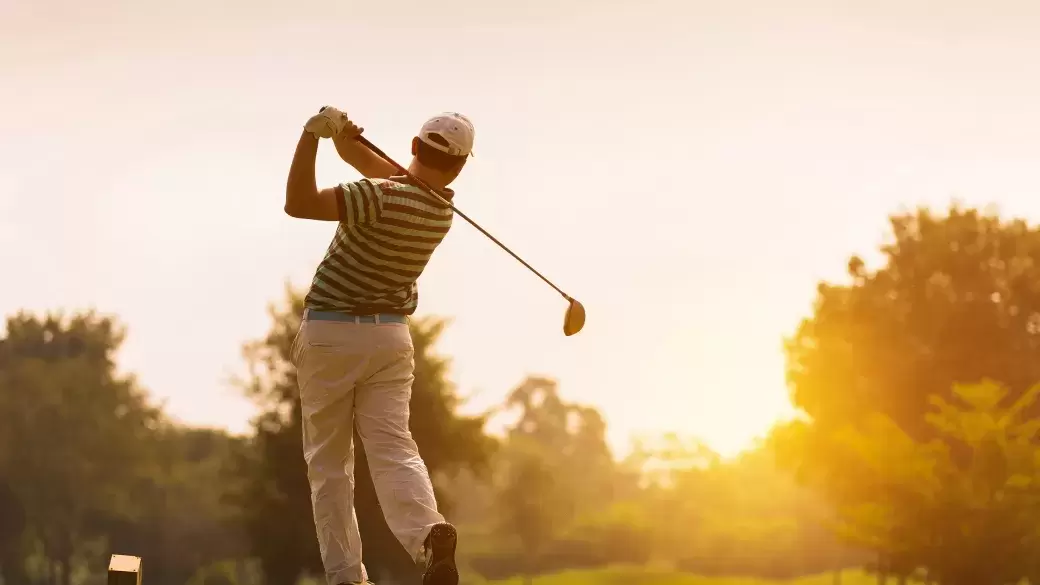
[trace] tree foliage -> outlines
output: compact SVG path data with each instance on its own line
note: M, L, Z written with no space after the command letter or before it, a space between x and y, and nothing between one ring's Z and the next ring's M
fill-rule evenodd
M874 412L862 422L829 429L802 423L787 428L778 442L781 452L793 456L802 479L831 493L838 505L837 531L847 540L880 553L903 573L922 568L944 585L997 584L1037 577L1035 558L1040 549L1040 448L1037 441L1040 423L1026 414L1035 405L1040 386L1035 386L1010 404L1006 400L1010 390L993 382L955 386L954 400L933 395L926 423L934 432L934 439L916 440L886 415Z
M523 381L506 397L505 410L514 414L495 462L495 534L481 542L491 542L472 557L471 566L488 580L522 573L529 576L561 570L619 564L665 563L698 574L742 574L770 578L785 578L847 566L862 558L837 542L822 523L829 510L819 497L794 482L775 462L770 450L757 449L734 460L724 460L699 441L673 434L641 441L625 461L614 461L604 439L605 422L594 408L564 400L555 381L535 375Z
M8 318L6 335L0 341L0 460L0 562L5 583L66 585L90 576L103 575L108 551L146 556L150 582L159 585L181 585L202 565L245 556L236 508L227 498L234 484L233 456L244 448L244 442L217 430L187 428L168 420L131 376L118 375L114 358L126 331L112 318L90 312L68 316L19 314Z
M891 217L892 240L881 249L885 263L876 270L868 270L861 258L853 257L848 263L849 285L820 284L815 309L787 343L788 377L794 402L821 425L851 421L864 412L882 411L914 436L934 431L923 422L930 395L950 396L951 388L959 382L976 382L987 377L1001 381L1009 389L1009 400L1017 397L1040 378L1040 256L1040 231L1021 220L1005 221L977 210L952 207L944 217L923 209Z
M116 374L114 356L125 333L115 320L88 312L68 318L55 314L40 317L22 313L6 319L6 336L0 340L0 409L4 422L0 429L0 483L6 484L6 505L25 521L21 534L5 534L5 578L25 578L25 551L31 542L42 547L47 578L65 585L69 585L81 544L103 535L96 528L106 520L132 517L139 511L127 487L138 480L149 459L149 435L160 422L160 414L132 378Z
M1033 389L1040 377L1040 230L1021 220L1005 221L993 214L953 206L943 217L923 209L891 218L892 241L882 248L883 266L870 271L857 256L848 263L849 284L820 284L813 316L804 320L786 346L792 399L810 418L776 430L773 439L782 463L838 505L837 532L849 541L880 554L880 568L904 575L924 566L944 583L1004 583L1032 572L1026 559L1036 553L1034 466L1039 460L1033 420L1040 412Z
M518 469L527 469L526 473L533 480L539 476L530 467L538 461L539 466L550 474L555 493L565 495L565 499L558 500L554 509L558 524L564 524L571 519L602 507L611 497L611 479L614 468L614 462L605 438L606 425L600 413L594 408L562 400L556 380L533 375L509 392L503 408L518 415L516 422L507 429L506 437L510 450L500 459L506 467L515 463Z
M611 484L614 464L605 441L605 423L596 409L563 400L556 382L546 377L532 376L524 380L508 394L503 406L504 411L515 415L516 421L507 428L502 448L495 459L494 500L497 505L494 519L500 544L508 550L514 548L525 562L511 563L509 554L493 554L476 561L477 567L495 574L497 566L504 556L507 565L523 571L529 576L553 563L551 556L559 556L566 545L559 540L581 520L601 511L611 503ZM565 555L574 560L575 550Z

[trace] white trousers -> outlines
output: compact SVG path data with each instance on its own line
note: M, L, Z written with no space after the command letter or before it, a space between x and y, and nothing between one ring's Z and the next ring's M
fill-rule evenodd
M371 324L304 319L292 348L292 361L296 367L302 408L303 448L310 483L315 524L328 585L363 582L369 578L362 562L362 547L354 509L353 432L355 426L363 443L378 499L390 529L413 558L417 558L432 526L445 520L437 510L430 476L409 430L409 407L414 367L414 348L407 324L392 323Z

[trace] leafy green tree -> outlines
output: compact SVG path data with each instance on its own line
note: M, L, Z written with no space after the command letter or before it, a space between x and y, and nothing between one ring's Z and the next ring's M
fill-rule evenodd
M838 439L840 432L889 432L890 440L926 444L932 439L941 442L930 448L950 450L950 460L963 467L978 457L970 443L952 439L928 420L930 401L940 398L962 407L966 400L951 389L987 378L1002 383L1001 406L1023 403L1028 417L1040 414L1040 408L1033 401L1017 402L1040 377L1040 237L1040 230L1019 219L1006 221L992 213L952 206L944 216L922 209L890 218L893 238L882 250L883 265L872 271L856 256L848 263L848 285L820 284L813 316L804 320L786 346L792 400L810 416L811 423L793 425L779 434L788 446L782 455L788 465L802 465L801 460L812 460L816 477L846 478L859 477ZM870 500L890 515L887 534L866 530L871 536L854 540L879 552L878 569L907 574L920 560L917 547L902 551L893 543L914 541L914 526L924 522L940 524L948 519L921 516L923 508L905 504L916 497L902 484L873 484L875 476L859 469L864 481L821 481L816 483L831 500L843 506ZM907 446L906 464L930 465L932 460Z
M698 525L699 514L715 504L706 504L699 496L698 484L704 473L723 463L721 457L701 441L682 437L675 433L666 433L657 437L645 437L634 442L632 451L622 464L635 472L641 484L641 490L636 499L647 518L655 528L650 537L657 560L674 562L685 557L692 548L691 539L695 537L690 528Z
M157 585L182 585L202 567L247 557L249 552L235 495L240 491L236 462L246 448L244 439L230 436L222 430L189 428L167 422L157 429L152 441L152 452L147 473L132 485L139 511L132 520L104 523L111 549L144 557L150 582Z
M595 408L562 400L556 380L538 376L530 376L510 392L505 402L504 412L516 412L519 419L507 430L506 443L516 445L522 458L533 450L539 450L546 458L545 465L553 471L558 492L567 494L565 508L558 511L567 518L598 510L611 501L615 464L605 438L606 424L601 415Z
M564 401L554 380L532 375L512 390L505 401L504 411L517 413L517 421L508 428L505 442L496 461L497 475L498 528L503 541L516 545L526 562L521 567L528 578L540 568L546 568L546 547L574 524L599 514L612 503L615 466L605 439L605 423L596 409ZM563 543L554 542L551 549L558 551Z
M7 318L6 333L0 343L0 444L9 447L0 451L0 474L10 491L5 499L11 507L24 512L25 529L42 549L47 573L62 585L70 585L81 545L98 538L95 519L133 516L133 496L129 489L146 465L149 455L148 439L160 418L160 412L148 403L146 396L131 377L117 375L113 357L125 335L115 320L89 312L67 318L55 314L39 317L23 313ZM7 547L4 562L5 575L19 575L26 559L20 559ZM25 530L21 536L8 535L7 543L24 542Z
M272 583L293 583L301 573L322 573L314 529L309 490L301 444L301 419L295 374L289 355L303 312L303 295L288 288L286 301L271 310L272 328L265 338L247 344L244 353L251 372L244 389L261 405L262 412L255 421L254 451L240 465L249 482L240 495L247 516L245 521L255 555L260 559L265 579ZM415 378L411 402L410 428L434 481L439 507L448 512L451 502L443 492L440 476L464 468L485 469L494 444L484 433L485 416L461 416L455 411L462 403L448 377L449 360L434 353L434 346L446 323L440 319L414 319L410 325L415 351ZM376 581L388 577L398 581L415 581L419 576L417 568L386 526L371 480L363 446L355 434L355 505L364 545L365 562Z
M881 410L914 436L935 432L923 422L930 395L950 396L950 389L958 382L972 383L985 378L1000 380L1009 388L1009 399L1014 399L1040 378L1040 247L1040 231L1021 220L1005 221L992 214L953 206L945 216L923 210L891 217L892 240L881 249L885 263L877 270L868 270L863 260L854 256L848 263L849 284L820 284L813 316L804 320L786 346L789 381L794 402L821 425L840 424L856 419L861 413Z
M1040 449L1037 445L1040 421L1027 415L1035 407L1040 385L1009 401L1010 390L991 381L978 384L955 386L951 399L933 395L926 423L933 431L934 439L917 440L886 415L872 412L862 423L826 428L804 422L787 428L777 445L803 480L831 493L838 505L838 530L848 541L879 552L895 572L905 574L922 567L942 585L994 585L1035 578L1040 539Z
M0 525L0 576L4 583L24 583L28 581L25 569L26 543L28 536L26 532L27 527L24 506L6 478L0 478L0 518L4 518ZM0 413L7 412L0 409Z
M772 449L763 444L730 459L724 459L698 440L667 433L655 441L641 440L627 463L643 470L644 492L639 501L648 525L654 528L640 540L651 542L654 561L671 563L690 572L703 575L746 575L772 579L785 579L832 570L852 563L856 558L827 531L824 522L830 509L818 495L796 483L776 461ZM633 514L631 525L639 526L638 516Z
M523 557L531 561L524 566L525 583L530 583L538 566L538 559L554 536L554 526L561 522L567 522L566 510L570 503L565 500L566 494L558 489L553 472L550 468L544 449L529 439L518 438L513 440L509 446L509 457L504 470L505 482L498 495L497 501L501 510L499 530L516 538Z

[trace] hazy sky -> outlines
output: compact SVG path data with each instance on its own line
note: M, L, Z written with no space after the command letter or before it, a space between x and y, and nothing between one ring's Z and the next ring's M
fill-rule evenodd
M444 110L463 111L476 122L476 156L456 185L458 206L586 305L589 320L582 334L566 339L560 331L564 300L460 220L420 280L420 313L453 317L440 349L454 358L453 376L474 411L494 404L528 372L557 376L565 397L600 407L608 419L612 444L622 450L633 433L669 430L700 436L730 454L789 412L780 343L810 310L817 280L841 277L848 255L873 251L885 237L887 214L922 203L943 206L954 198L1040 221L1040 3L1001 1L542 0L504 3L478 0L410 1L0 0L0 311L93 307L117 315L130 327L121 362L185 421L245 431L252 408L225 379L242 368L239 345L267 329L266 304L282 298L284 281L307 284L334 230L333 224L293 220L282 213L286 172L303 122L324 103L347 110L383 150L405 161L409 141L425 117ZM319 185L359 178L325 143L319 155Z

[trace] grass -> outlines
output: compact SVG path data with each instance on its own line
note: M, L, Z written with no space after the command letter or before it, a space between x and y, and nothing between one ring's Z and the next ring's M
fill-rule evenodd
M833 585L836 577L831 573L813 576L787 581L776 581L748 578L712 577L701 577L688 574L640 568L618 567L583 571L569 571L548 575L538 576L533 579L533 585ZM860 572L848 570L841 574L840 585L866 585L876 583L875 578ZM487 582L487 585L524 585L524 579L517 577L506 580Z

